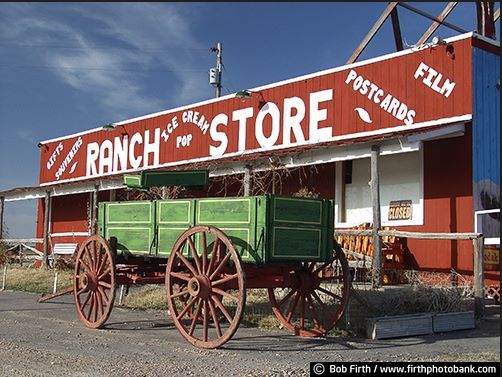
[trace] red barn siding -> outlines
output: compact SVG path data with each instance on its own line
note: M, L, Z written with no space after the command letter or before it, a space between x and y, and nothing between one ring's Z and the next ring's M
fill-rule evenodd
M471 175L472 170L471 155L471 127L466 125L466 136L428 142L424 142L424 225L404 228L409 231L428 232L473 232L472 190ZM472 271L473 264L472 241L454 241L418 240L408 239L408 247L412 253L418 267L422 269L441 270L447 272L452 268L458 271Z

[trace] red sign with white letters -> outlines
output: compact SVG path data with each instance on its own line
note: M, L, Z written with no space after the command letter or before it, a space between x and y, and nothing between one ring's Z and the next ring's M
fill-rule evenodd
M389 132L402 132L471 119L471 73L472 37L466 36L443 46L424 45L421 49L410 50L273 84L252 90L248 99L243 100L234 96L228 96L115 124L112 130L97 129L44 142L41 151L40 184L48 184L76 181L159 167L173 167L198 162L219 161L223 159L244 159L302 148L312 148L370 137L382 136Z

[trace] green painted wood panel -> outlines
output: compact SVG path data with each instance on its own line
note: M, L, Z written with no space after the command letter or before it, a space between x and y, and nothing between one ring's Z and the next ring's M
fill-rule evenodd
M286 260L291 261L326 261L331 258L333 247L333 232L334 226L333 215L334 207L332 201L319 199L284 197L276 196L271 196L269 204L269 221L266 227L268 234L268 244L266 248L266 261Z
M176 241L183 232L194 225L195 217L195 208L196 204L194 199L187 200L172 200L156 201L157 225L158 238L157 241L157 255L162 256L169 256ZM188 248L185 246L183 254L188 255Z
M251 224L252 212L255 200L255 197L244 197L242 198L217 198L201 199L197 200L197 215L196 220L198 224L211 224L212 222L216 222L220 224L226 223L231 224Z
M322 206L323 202L319 200L315 200L299 198L277 197L273 197L273 222L287 222L297 224L305 224L322 225L322 220L323 210Z
M196 224L207 225L212 225L223 231L231 240L234 246L244 262L260 263L264 261L263 243L260 250L257 244L257 202L265 197L253 197L197 199Z
M275 226L272 231L271 253L270 257L274 260L320 260L323 254L322 247L324 246L322 238L323 234L321 229L316 229L296 227L285 227Z
M101 211L100 218L100 233L106 239L112 237L116 237L118 242L117 249L117 253L148 254L155 254L155 231L154 227L155 211L155 206L153 202L149 201L131 201L129 202L116 202L102 203L100 206Z

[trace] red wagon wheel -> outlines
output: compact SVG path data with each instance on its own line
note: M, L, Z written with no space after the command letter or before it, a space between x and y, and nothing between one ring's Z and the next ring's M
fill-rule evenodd
M74 296L77 312L82 322L89 328L99 328L105 323L109 316L114 303L115 293L115 265L113 256L107 243L100 235L93 235L84 241L79 250L76 258L73 283Z
M166 287L168 307L174 323L184 338L197 347L206 348L216 348L227 342L233 335L239 326L246 300L245 279L240 258L229 238L220 230L211 226L195 226L184 232L179 238L174 246L166 267ZM188 250L190 254L190 260L183 254L183 250Z
M269 288L268 291L273 311L276 316L287 329L293 331L295 335L308 336L323 336L334 327L343 314L348 298L350 283L350 276L346 259L339 245L335 243L334 261L327 263L304 262L299 268L290 271L292 286L287 288Z

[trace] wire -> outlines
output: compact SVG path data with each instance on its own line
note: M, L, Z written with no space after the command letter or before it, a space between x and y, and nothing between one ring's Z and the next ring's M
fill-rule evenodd
M89 49L104 49L108 50L113 49L119 49L142 50L159 50L163 51L172 50L178 51L182 50L193 51L203 51L207 52L207 48L189 48L185 47L179 48L171 48L171 49L163 47L128 47L106 46L90 46L86 47L72 46L57 45L39 44L35 44L21 43L0 41L0 45L9 46L15 46L25 48L44 48L67 49L78 49L82 50Z
M35 68L44 69L71 70L77 70L100 71L121 71L144 72L173 72L171 73L180 72L206 72L205 70L197 69L181 69L177 71L172 70L168 69L147 69L109 68L87 67L69 67L61 66L39 65L6 65L0 64L0 67L9 68L30 69Z
M224 71L226 75L225 77L229 76L228 72L224 64L222 62L223 71ZM232 86L233 88L232 82L229 78L228 80L231 88ZM233 90L228 93L233 93L237 91ZM226 88L227 90L229 89L227 88Z

